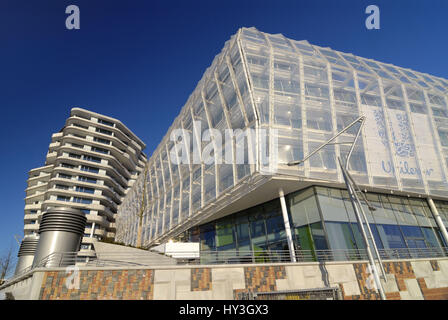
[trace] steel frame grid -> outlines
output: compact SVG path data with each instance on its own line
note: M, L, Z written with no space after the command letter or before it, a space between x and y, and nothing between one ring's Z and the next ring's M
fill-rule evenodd
M444 103L444 109L448 114L448 81L444 79L403 68L313 45L305 41L297 41L286 38L282 35L272 35L260 32L254 28L241 28L225 45L222 51L207 70L178 116L148 161L148 165L155 168L157 164L162 168L161 153L165 152L169 160L168 148L170 135L173 129L181 128L185 129L184 123L188 114L191 120L195 121L194 104L199 98L202 102L208 128L214 128L209 108L211 102L207 100L205 89L211 84L215 85L225 126L231 128L231 114L226 103L223 87L219 79L219 68L225 66L228 70L231 83L237 97L239 111L244 119L244 127L263 128L262 111L257 101L257 89L248 57L255 54L245 46L265 47L268 57L269 86L267 92L269 107L269 121L267 127L283 128L274 124L275 100L276 93L275 82L275 66L276 56L294 56L294 63L298 65L299 90L295 94L300 102L301 127L298 131L303 154L309 153L309 142L320 143L327 136L336 133L340 112L334 95L335 89L347 90L355 94L355 115L359 116L368 105L363 104L361 95L377 87L381 102L380 109L384 116L387 147L394 169L394 176L398 184L393 190L414 192L404 186L399 168L399 160L394 149L393 136L390 119L387 92L384 91L384 82L392 83L401 89L405 98L405 113L411 123L412 139L415 134L415 123L412 123L412 113L406 93L407 88L422 90L425 100L423 104L426 108L439 164L442 172L441 185L447 185L448 170L443 158L448 158L448 149L442 145L438 132L440 128L433 115L429 94L440 98ZM246 183L248 176L237 182L237 170L235 162L232 166L233 184L225 190L219 190L220 178L219 164L214 166L214 182L215 196L207 202L204 201L205 190L204 183L205 167L203 163L199 165L201 169L200 186L201 208L192 210L193 170L197 170L197 165L188 165L188 171L179 165L175 173L179 177L173 177L173 163L168 161L170 189L165 188L165 175L161 177L162 183L158 183L159 177L148 174L148 202L145 222L148 229L143 243L147 246L169 236L173 236L186 226L199 223L202 215L216 202L226 202L224 198L241 183ZM331 131L327 133L308 127L307 110L313 109L307 99L305 65L305 59L308 63L325 65L329 109L331 116ZM134 186L118 209L117 239L129 244L135 243L135 237L129 234L135 233L136 225L132 213L137 210L135 203L141 195L141 189ZM360 137L362 144L359 148L363 154L367 171L360 175L366 177L368 186L375 186L372 172L371 157L376 152L369 147L365 134ZM294 172L279 172L278 176L289 175L304 178L321 180L328 170L317 170L306 163ZM264 169L259 162L260 150L257 142L254 147L258 157L255 165L251 165L250 176L259 173L266 176L275 175L278 168ZM164 213L166 192L171 192L169 212ZM177 225L174 224L173 202L178 201ZM334 182L342 183L341 172L337 165L333 171L338 175ZM415 145L417 164L421 171L424 166ZM424 187L423 195L428 195L432 192L423 176ZM342 153L337 144L334 151L334 160ZM374 80L363 88L359 86L360 82L369 79ZM193 138L198 136L197 129L193 123L192 128ZM179 187L179 200L174 199L174 190ZM333 79L335 74L344 80L338 83ZM253 121L249 121L249 113L253 113ZM183 204L188 208L187 212L182 212ZM233 63L239 60L237 70ZM235 157L235 144L233 143L233 157ZM318 135L322 136L321 140L314 140ZM239 90L245 86L245 94Z

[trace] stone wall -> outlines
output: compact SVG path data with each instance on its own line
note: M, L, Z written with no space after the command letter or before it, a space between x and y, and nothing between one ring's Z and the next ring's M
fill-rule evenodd
M79 268L79 288L67 289L67 278L71 274L66 274L65 269L40 270L41 278L38 298L43 300L76 299L86 300L95 299L134 299L138 300L155 299L185 299L189 300L210 299L235 300L243 299L253 293L269 292L330 287L340 287L343 299L354 300L379 299L366 262L329 262L323 263L268 264L203 266L166 266L149 269L128 268L110 269ZM448 258L442 259L423 259L392 261L385 262L384 267L387 274L387 281L383 283L388 299L448 299Z

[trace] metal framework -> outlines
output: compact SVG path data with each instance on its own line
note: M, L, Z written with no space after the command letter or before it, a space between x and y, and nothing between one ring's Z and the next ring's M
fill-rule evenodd
M136 245L139 221L137 215L146 183L147 194L142 237L143 246L148 246L175 236L243 196L245 192L261 187L268 177L300 177L302 181L319 179L340 185L344 183L343 170L336 160L350 153L350 174L361 187L400 191L415 195L447 197L448 191L448 96L448 80L341 52L286 38L280 34L267 34L252 28L242 28L230 39L205 73L165 136L148 161L147 180L141 175L118 208L117 241ZM246 129L248 128L269 130L269 151L278 146L278 162L274 161L275 152L269 152L269 164L261 162L261 149L258 133L255 139L248 139L245 148L246 156L254 151L255 163L214 163L210 165L201 162L176 165L180 156L170 153L174 144L170 137L174 129L182 129L196 145L203 148L209 144L218 147L218 141L203 141L205 129L216 129L224 135L226 129ZM338 143L314 153L312 158L298 166L287 166L291 162L303 157L362 116L367 120L363 131L351 147ZM353 138L354 133L348 129L340 137ZM231 148L235 159L236 143L234 139Z
M364 126L365 116L361 116L354 121L316 149L304 158L304 159L288 163L289 166L298 165L306 161L323 149L330 145L351 145L345 161L345 166L339 157L337 158L341 169L344 181L346 185L355 215L365 245L370 267L378 291L382 300L386 299L385 293L381 283L377 268L375 261L375 257L378 260L383 279L387 282L387 279L379 252L368 221L366 216L363 210L362 205L357 193L361 194L370 211L375 208L370 205L367 199L361 191L353 178L349 174L348 169L352 152L357 141ZM335 142L336 139L347 132L358 123L360 123L353 141ZM372 253L371 246L373 247L375 256ZM364 225L366 226L367 232L365 230Z

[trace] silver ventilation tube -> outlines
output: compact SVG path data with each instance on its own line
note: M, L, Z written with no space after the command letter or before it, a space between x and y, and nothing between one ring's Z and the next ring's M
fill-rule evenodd
M61 255L61 253L74 252L80 251L79 250L87 219L84 213L78 209L63 207L49 208L42 216L39 231L40 237L33 263L33 267L52 267L65 266L73 264L75 256Z
M39 240L39 236L35 235L27 236L22 240L19 250L18 255L18 260L15 271L15 275L17 275L29 267L32 266Z

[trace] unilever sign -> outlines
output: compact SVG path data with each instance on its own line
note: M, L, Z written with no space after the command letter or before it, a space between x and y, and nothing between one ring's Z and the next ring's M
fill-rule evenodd
M420 169L417 163L416 151L415 146L411 132L409 118L406 113L398 111L390 111L391 115L391 124L390 128L391 132L392 144L394 147L394 152L397 159L397 169L400 175L409 176L413 176L420 179L423 176L429 177L434 172L434 168L428 168ZM383 110L379 109L373 111L373 113L377 128L377 134L385 148L388 148L388 142L386 130L386 122L384 116ZM395 174L396 169L394 168L393 163L390 159L381 159L381 166L383 173L390 174ZM421 132L421 134L427 134L427 132Z

